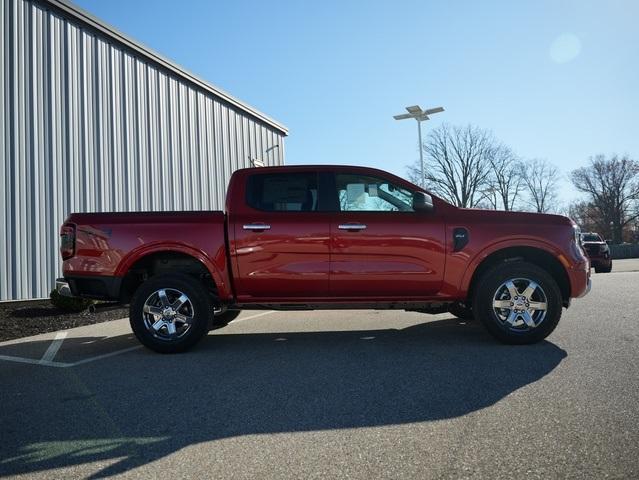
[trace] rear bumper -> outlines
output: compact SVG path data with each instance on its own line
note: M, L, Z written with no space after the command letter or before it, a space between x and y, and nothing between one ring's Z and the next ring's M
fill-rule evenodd
M56 279L55 291L62 296L73 297L73 295L70 289L70 287L67 281L63 278L58 278L59 279Z
M102 300L119 300L122 277L108 276L68 276L56 280L56 289L61 295L79 297Z

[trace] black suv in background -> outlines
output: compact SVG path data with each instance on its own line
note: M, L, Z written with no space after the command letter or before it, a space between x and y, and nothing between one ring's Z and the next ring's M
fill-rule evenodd
M582 245L586 253L590 260L591 266L595 268L595 273L607 273L611 271L612 267L612 260L609 247L599 234L592 232L585 232L581 234L581 239Z

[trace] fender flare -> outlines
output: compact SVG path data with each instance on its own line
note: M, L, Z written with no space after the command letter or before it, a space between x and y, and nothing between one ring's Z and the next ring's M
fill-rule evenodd
M192 257L202 263L211 275L217 288L220 298L226 298L228 295L228 287L225 281L225 277L206 253L189 245L177 242L168 242L164 241L160 244L145 244L129 252L120 262L116 270L115 275L123 278L134 264L145 257L158 253L169 252L184 254Z
M557 258L568 275L569 262L560 249L548 242L536 238L520 237L505 240L501 240L486 247L475 254L470 261L462 277L459 287L461 292L468 293L472 280L477 269L482 263L487 258L491 255L507 248L532 248L540 250Z

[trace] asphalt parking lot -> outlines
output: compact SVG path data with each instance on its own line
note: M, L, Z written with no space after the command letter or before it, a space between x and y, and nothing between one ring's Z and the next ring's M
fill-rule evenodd
M520 347L499 345L477 324L461 322L446 314L433 316L398 311L246 312L230 326L213 332L189 354L159 355L141 348L131 334L126 319L2 343L0 347L0 476L47 478L159 477L166 476L209 478L591 478L639 478L639 260L616 261L614 273L593 275L593 291L566 310L557 330L542 344Z

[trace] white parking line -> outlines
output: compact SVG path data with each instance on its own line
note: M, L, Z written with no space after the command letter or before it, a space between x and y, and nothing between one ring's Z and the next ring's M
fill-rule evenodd
M141 349L143 345L135 345L135 346L88 358L72 363L58 362L42 359L38 360L24 357L20 357L4 355L0 355L0 360L19 363L23 363L42 366L65 368L73 367L110 357L126 353L135 350Z
M140 349L144 346L140 345L135 345L135 346L123 349L108 353L93 357L81 360L71 364L66 365L72 367L79 365L84 364L95 361L129 352L135 350Z
M276 311L267 311L261 313L237 319L231 322L229 325L235 324L240 322L253 319L259 317L271 314L276 313Z
M48 348L45 352L40 361L41 364L44 364L52 362L60 348L64 340L67 336L69 332L63 331L57 333L54 339Z
M69 367L74 365L72 364L58 362L46 361L33 359L22 357L9 356L5 355L0 355L0 360L2 360L19 363L23 363L43 366L60 367Z

